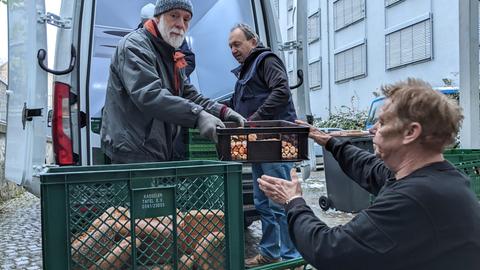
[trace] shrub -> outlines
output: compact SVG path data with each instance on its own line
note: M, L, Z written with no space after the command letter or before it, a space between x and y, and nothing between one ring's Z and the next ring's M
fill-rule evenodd
M365 122L368 114L366 110L359 110L357 105L355 107L356 99L357 99L354 95L351 99L352 106L350 107L344 105L339 108L335 108L336 112L331 114L328 120L322 120L321 118L315 119L314 124L315 127L324 128L328 127L337 128L341 128L347 130L363 130L365 127Z

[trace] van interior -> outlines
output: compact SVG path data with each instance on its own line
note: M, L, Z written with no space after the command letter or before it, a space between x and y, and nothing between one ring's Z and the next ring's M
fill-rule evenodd
M228 44L228 35L234 24L242 22L258 28L258 25L263 25L263 11L264 7L260 1L201 0L203 1L193 1L193 17L187 35L187 42L191 50L195 53L196 61L196 68L190 77L191 81L203 95L212 98L216 98L227 95L233 91L236 79L230 71L239 65L231 54ZM86 162L82 160L83 164L97 164L104 163L100 149L100 142L99 129L109 71L110 60L117 44L122 37L137 28L140 22L140 10L146 4L155 1L103 0L95 2L95 9L94 22L92 26L92 47L88 72L87 105L84 110L88 116L90 128L86 139L90 154ZM271 40L264 34L261 41L270 45ZM259 32L264 33L268 30L262 27Z

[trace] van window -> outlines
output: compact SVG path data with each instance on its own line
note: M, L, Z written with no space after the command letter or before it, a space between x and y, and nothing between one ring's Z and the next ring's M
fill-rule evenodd
M365 125L365 129L367 130L373 127L373 126L376 122L378 120L379 112L380 114L380 109L381 107L384 103L385 98L383 96L382 98L378 98L373 101L372 101Z

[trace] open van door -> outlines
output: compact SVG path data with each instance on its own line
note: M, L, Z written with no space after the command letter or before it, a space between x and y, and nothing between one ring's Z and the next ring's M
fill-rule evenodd
M8 10L9 58L8 67L9 81L7 113L6 153L5 164L5 176L7 180L23 186L30 190L35 188L32 182L32 176L37 173L36 169L40 170L45 162L46 132L46 111L48 98L47 87L47 73L39 65L37 59L37 51L47 48L45 16L45 5L44 0L20 0L16 1L8 1ZM38 190L32 193L38 194Z

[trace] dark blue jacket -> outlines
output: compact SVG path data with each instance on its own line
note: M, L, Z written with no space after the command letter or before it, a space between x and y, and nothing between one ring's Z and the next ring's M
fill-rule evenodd
M235 91L231 99L230 104L232 108L246 118L253 121L258 120L282 120L293 121L297 118L291 95L290 89L288 85L288 79L284 65L280 58L273 53L270 49L262 47L257 47L252 51L243 64L232 71L238 79L235 87Z

